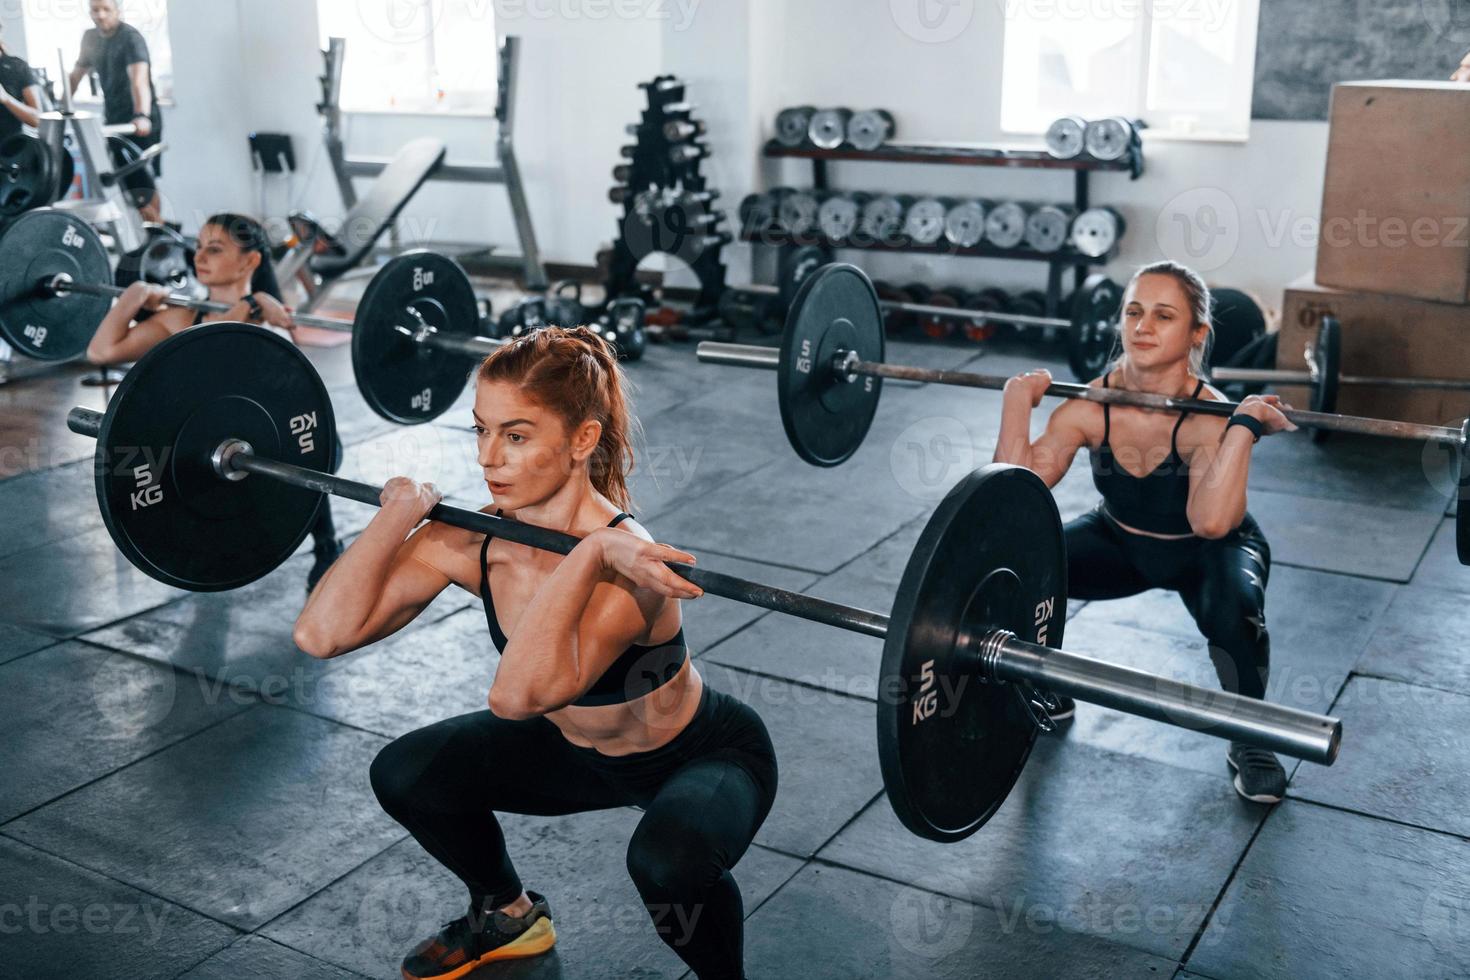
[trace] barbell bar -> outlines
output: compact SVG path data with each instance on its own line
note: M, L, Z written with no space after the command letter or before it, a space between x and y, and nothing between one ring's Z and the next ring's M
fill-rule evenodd
M901 580L891 616L683 564L669 567L710 594L883 640L877 719L879 758L889 799L905 827L932 840L960 840L977 830L1001 805L1028 756L1039 729L1051 724L1041 689L1330 766L1339 751L1342 724L1337 719L1181 682L1059 649L1066 620L1065 557L1061 521L1051 494L1035 474L1016 466L992 465L968 475L944 498L919 539ZM300 349L275 333L248 324L214 323L174 335L143 357L121 382L104 414L78 407L67 416L70 430L96 439L95 474L98 505L116 546L135 566L157 580L196 592L239 588L280 566L308 534L325 493L378 507L383 488L327 473L336 423L325 386ZM439 503L426 518L559 554L569 554L580 539L566 533Z
M802 460L828 468L843 463L860 447L872 423L884 378L1002 391L1009 377L884 363L883 311L872 283L861 269L847 264L831 264L818 269L805 280L790 308L780 348L710 342L700 343L697 354L699 361L777 371L780 414L790 443ZM1462 504L1470 502L1470 418L1457 427L1342 415L1323 411L1284 409L1283 414L1296 425L1315 429L1428 442L1450 448L1457 456ZM1151 409L1228 416L1239 407L1236 402L1193 399L1068 383L1052 383L1045 392L1052 396ZM1457 509L1457 553L1462 564L1470 565L1470 505Z
M1341 373L1341 326L1335 316L1323 315L1315 338L1304 346L1305 370L1247 368L1224 365L1208 367L1210 380L1225 383L1295 384L1306 386L1309 391L1309 404L1312 411L1331 415L1337 412L1338 388L1345 385L1369 387L1470 391L1470 380L1460 379L1348 375ZM1118 326L1115 320L1108 324L1094 324L1096 350L1110 350L1116 347ZM1312 434L1313 440L1320 443L1330 431L1332 427L1317 427Z
M476 334L482 323L478 303L468 276L452 259L429 251L411 251L389 261L374 276L361 297L352 322L303 314L292 316L301 325L352 334L352 360L358 388L373 410L388 420L416 425L436 418L459 396L467 382L466 358L483 358L505 344L504 340ZM110 305L124 291L113 284L107 252L97 233L84 221L61 210L35 210L20 216L0 236L0 335L27 355L49 360L66 360L82 355ZM228 312L229 304L174 293L164 299L170 305L214 313Z
M1331 379L1341 386L1470 391L1470 379L1349 375L1340 373L1341 325L1335 316L1323 315L1314 341L1305 345L1304 354L1307 368L1302 370L1241 368L1228 365L1210 368L1211 379L1216 381L1273 384L1294 384L1312 387L1330 387ZM1336 403L1336 392L1326 396L1313 395L1314 401L1334 407Z
M1072 321L1056 317L1036 316L916 303L907 301L880 300L879 305L882 309L915 314L945 316L957 319L980 318L1000 323L1007 323L1022 327L1055 328L1068 328ZM779 297L779 287L763 284L747 284L730 288L736 291L762 296Z
M1070 319L1009 311L995 311L958 307L944 307L914 302L880 299L880 309L932 316L950 316L961 319L1005 323L1024 328L1065 328L1069 364L1079 379L1089 379L1096 373L1092 370L1105 360L1111 341L1104 336L1122 298L1123 288L1106 274L1096 273L1087 277L1068 299ZM754 295L775 296L787 305L801 283L783 281L786 290L758 283L735 288ZM799 250L818 246L797 246Z

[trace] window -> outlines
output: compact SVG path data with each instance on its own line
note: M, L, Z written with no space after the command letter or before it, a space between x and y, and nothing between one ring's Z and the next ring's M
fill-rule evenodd
M1040 133L1058 116L1074 114L1088 119L1117 114L1146 120L1151 135L1209 139L1244 139L1248 134L1259 0L1006 0L1001 126L1009 132Z
M56 51L61 50L67 73L76 64L83 33L93 27L86 0L54 1L48 3L23 5L27 62L34 67L44 69L50 78L57 80L58 63ZM168 31L166 0L147 0L121 4L124 20L142 34L148 46L156 98L161 102L171 101L173 91L172 60ZM79 99L90 99L90 89L84 81L77 91Z
M340 106L347 112L453 112L490 115L495 110L498 58L491 0L395 0L389 3L364 3L359 0L318 0L318 15L323 49L332 36L346 39Z

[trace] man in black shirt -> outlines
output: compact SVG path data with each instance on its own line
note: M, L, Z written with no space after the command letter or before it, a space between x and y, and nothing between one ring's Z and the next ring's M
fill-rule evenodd
M38 115L42 106L40 85L33 71L23 59L13 56L0 40L0 110L0 140L22 131L22 124L34 127L38 126Z
M139 31L123 21L117 0L90 0L90 14L95 27L84 33L77 63L70 72L69 83L73 91L89 72L96 71L100 80L104 101L104 122L109 125L132 124L137 134L130 138L141 150L153 145L161 138L162 118L155 96L147 43ZM146 167L135 172L123 181L145 221L161 222L160 202L152 176ZM151 168L154 174L162 173L156 157ZM121 163L114 154L114 165Z

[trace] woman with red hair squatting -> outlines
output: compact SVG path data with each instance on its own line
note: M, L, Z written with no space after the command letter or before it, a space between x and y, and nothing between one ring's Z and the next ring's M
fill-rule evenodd
M556 935L547 899L522 885L494 811L547 816L634 805L645 810L627 847L627 867L662 940L703 980L742 977L743 903L732 872L771 808L777 785L776 758L761 718L741 701L708 687L690 659L682 628L680 600L699 598L701 591L665 565L695 558L653 540L627 513L631 425L618 363L605 343L588 329L545 328L509 344L485 360L476 374L474 420L480 466L497 515L581 536L581 542L565 557L422 519L441 498L436 488L399 477L386 484L379 513L323 578L297 621L295 641L313 657L334 657L372 643L404 627L451 584L482 598L490 636L501 654L486 709L451 718L405 735L382 749L370 770L380 805L468 887L469 908L407 954L401 970L411 980L458 978L491 961L532 956L551 950Z

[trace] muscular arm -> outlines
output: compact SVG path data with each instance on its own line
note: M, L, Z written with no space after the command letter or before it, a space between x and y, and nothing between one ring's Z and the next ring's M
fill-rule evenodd
M1028 393L1009 389L1004 395L1000 432L994 457L995 462L1019 465L1032 470L1050 487L1054 487L1068 471L1077 452L1087 441L1083 420L1087 403L1070 401L1058 407L1052 414L1042 435L1033 443L1030 438L1030 421L1033 410Z
M40 97L40 86L32 84L23 89L19 99L0 89L0 101L9 112L24 124L33 127L38 127L41 104Z
M1187 515L1192 531L1200 538L1217 539L1230 533L1244 518L1247 506L1247 486L1253 439L1252 434L1241 426L1224 427L1225 420L1211 417L1196 420L1212 434L1194 450L1189 461L1190 482Z
M296 621L292 636L298 647L312 656L326 660L374 643L396 632L417 617L452 581L446 569L451 550L448 540L455 532L443 525L428 523L414 532L418 520L413 512L385 506L322 578Z
M74 94L81 81L86 77L91 67L79 60L74 66L68 74L68 82L70 91Z
M143 308L148 292L130 287L114 304L102 321L87 347L86 356L89 362L100 366L130 363L137 360L170 335L169 319L188 312L179 310L166 310L138 323L133 322Z
M536 592L517 624L503 654L489 696L489 706L496 715L512 720L536 717L566 706L585 693L622 651L647 633L653 612L643 608L626 581L619 581L605 571L594 539L575 547Z
M149 78L149 64L144 61L130 63L127 70L131 86L135 116L150 116L153 104L153 93Z

